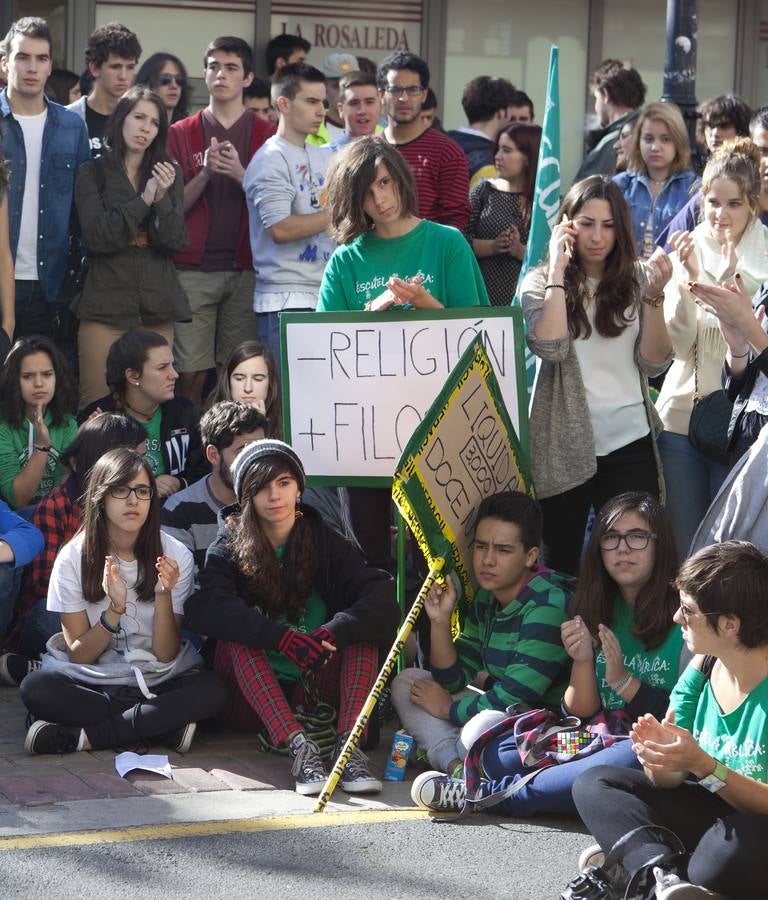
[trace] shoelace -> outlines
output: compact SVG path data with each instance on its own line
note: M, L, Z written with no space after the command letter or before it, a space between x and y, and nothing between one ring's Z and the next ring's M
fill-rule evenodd
M302 776L314 781L327 778L323 765L318 746L312 740L305 740L298 750L292 766L292 774L297 777Z
M368 765L368 758L357 746L352 752L345 767L345 773L353 779L361 777L371 777Z
M457 809L463 803L465 796L465 787L463 782L451 779L449 782L442 782L439 786L439 794L438 803L441 808Z
M38 659L29 659L27 662L27 674L42 668L42 661Z

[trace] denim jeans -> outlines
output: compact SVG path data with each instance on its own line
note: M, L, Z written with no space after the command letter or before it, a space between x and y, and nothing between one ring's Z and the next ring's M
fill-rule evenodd
M610 765L636 769L640 767L629 740L622 740L607 748L584 758L563 764L552 766L542 771L517 792L489 810L495 813L517 817L525 817L543 814L554 815L578 815L572 795L573 784L581 774L597 766ZM514 736L508 735L496 739L485 748L482 755L483 770L492 793L500 791L510 786L525 774Z
M259 339L270 347L274 356L278 371L281 371L280 317L282 311L269 312L255 313ZM306 308L290 308L283 311L286 312L315 312L311 307Z
M3 565L0 569L0 637L5 637L12 619L21 584L21 568L14 568Z
M662 462L667 493L666 508L671 518L681 557L687 556L693 538L712 501L719 490L728 472L727 466L709 460L692 446L686 436L664 430L657 442Z
M45 596L36 602L28 611L24 619L19 640L19 652L32 659L40 657L45 650L47 641L52 635L61 631L60 617L57 612L52 612L47 609L47 601Z

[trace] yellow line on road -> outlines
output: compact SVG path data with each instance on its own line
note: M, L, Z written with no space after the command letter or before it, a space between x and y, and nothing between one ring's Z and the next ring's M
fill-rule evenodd
M175 839L235 833L247 833L370 824L381 824L390 822L426 819L425 810L412 809L364 810L354 812L290 815L267 818L250 818L219 821L136 826L121 828L16 836L0 837L0 851L23 850L111 843Z

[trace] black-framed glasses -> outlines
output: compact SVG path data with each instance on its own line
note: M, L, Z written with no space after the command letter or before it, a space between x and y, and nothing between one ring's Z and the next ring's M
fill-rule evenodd
M127 499L132 492L138 500L147 501L151 499L154 493L153 487L146 485L140 485L133 487L122 485L115 485L108 489L109 493L113 498L122 500Z
M384 89L385 92L393 96L399 96L406 93L409 97L414 97L426 90L421 85L417 86L415 85L405 86L387 85Z
M605 533L600 537L599 544L601 549L610 551L618 549L623 540L629 550L643 550L647 548L650 541L656 538L656 534L641 530L627 532L626 535L616 531L609 531Z
M686 607L685 607L681 601L679 608L681 614L686 625L689 625L689 619L697 616L711 617L712 616L728 615L729 614L721 611L711 612L704 612L700 610L693 611Z
M184 88L188 80L183 76L164 73L158 76L158 84L162 86L168 86L174 81L179 88Z

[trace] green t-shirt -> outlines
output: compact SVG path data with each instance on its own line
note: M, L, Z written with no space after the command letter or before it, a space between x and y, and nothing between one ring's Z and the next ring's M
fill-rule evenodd
M162 452L161 430L162 412L161 406L159 407L149 421L140 423L145 427L147 434L147 447L146 458L155 476L161 475L166 473L165 463Z
M17 506L12 483L26 465L33 450L33 432L31 423L26 417L19 428L14 428L6 422L0 422L0 495L12 508ZM41 481L32 499L37 500L59 484L64 474L64 468L60 460L61 455L71 442L77 430L76 420L68 415L61 425L53 426L50 411L46 410L44 420L50 436L51 448Z
M768 782L768 677L759 683L731 713L723 714L712 691L711 683L701 671L689 665L672 692L671 705L675 710L675 723L691 732L703 750L734 771L760 782Z
M631 633L634 611L619 594L615 600L613 618L609 626L616 636L621 646L627 670L645 684L671 692L679 677L680 659L683 644L682 631L676 624L672 624L664 641L660 646L652 649L646 649L642 641ZM605 678L605 658L601 649L596 655L595 664L596 675L603 708L607 710L616 710L626 706L626 702L609 688Z
M297 622L290 622L284 617L279 617L276 621L304 633L310 634L327 621L327 608L325 602L317 592L313 590L309 597L304 611ZM266 655L279 681L289 683L295 683L299 678L301 670L280 651L267 650ZM284 552L284 546L276 549L276 555L279 560Z
M385 292L387 282L393 274L407 280L421 274L424 287L445 307L488 306L489 302L484 282L473 252L468 242L457 229L423 219L412 231L400 237L386 239L377 237L372 231L362 235L349 244L338 247L325 268L318 298L317 312L358 310Z

